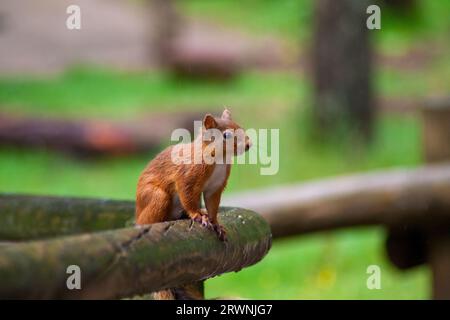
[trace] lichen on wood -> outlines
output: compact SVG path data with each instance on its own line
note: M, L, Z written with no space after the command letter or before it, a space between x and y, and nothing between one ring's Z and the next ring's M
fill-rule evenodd
M85 234L60 237L52 239L17 243L0 246L0 298L43 298L47 299L60 298L68 298L103 299L127 297L173 287L206 279L227 272L236 271L260 261L271 247L271 234L269 226L261 216L248 210L222 207L219 218L227 231L228 242L219 241L214 232L188 220L171 221L147 226L135 227ZM81 270L81 290L67 290L66 281L69 275L66 271L69 265L78 265Z
M134 202L102 199L92 199L57 197L7 194L0 194L0 239L12 241L37 239L53 237L59 235L65 235L121 228L127 225L133 219L135 207Z

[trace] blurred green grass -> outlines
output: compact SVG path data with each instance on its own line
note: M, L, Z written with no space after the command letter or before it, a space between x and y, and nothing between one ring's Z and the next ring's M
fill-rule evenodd
M244 269L237 273L229 273L206 282L206 291L208 297L240 297L260 299L427 299L430 291L430 277L429 270L424 267L417 268L406 273L395 269L386 259L384 251L384 231L380 228L363 228L311 235L276 241L267 257L261 262L250 268ZM368 265L378 265L381 269L381 290L367 290L366 282L369 275L366 273Z

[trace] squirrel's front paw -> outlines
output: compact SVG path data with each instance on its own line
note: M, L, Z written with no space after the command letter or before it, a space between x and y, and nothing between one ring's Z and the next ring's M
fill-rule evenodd
M201 222L202 226L205 227L212 227L212 225L210 221L208 216L206 215L202 215Z
M200 211L202 212L197 213L192 216L192 220L193 220L199 223L204 227L212 227L212 225L207 214L205 210Z
M225 242L226 241L227 241L226 231L225 230L222 226L218 224L214 224L213 227L214 231L216 232L219 239L220 240Z

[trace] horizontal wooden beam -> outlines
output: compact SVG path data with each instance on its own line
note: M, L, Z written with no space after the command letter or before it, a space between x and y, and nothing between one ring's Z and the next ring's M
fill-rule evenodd
M133 223L135 204L131 201L123 201L103 199L92 199L57 197L20 195L12 194L0 194L0 240L14 241L47 238L55 236L122 228Z
M274 237L280 237L325 230L362 225L372 225L423 224L430 222L437 223L441 220L450 223L450 165L427 166L415 169L399 169L334 178L315 182L245 192L225 198L222 203L226 205L244 207L260 213L270 224Z
M362 225L375 225L379 224L394 226L401 223L420 224L429 221L450 220L450 164L407 169L395 169L372 173L333 178L314 182L259 190L230 195L224 198L222 203L227 206L248 208L261 214L270 224L274 237L281 237L317 231ZM17 240L42 238L65 234L71 234L119 228L134 220L134 201L124 201L11 195L0 195L0 240Z
M256 213L242 209L226 208L221 211L219 218L227 232L228 242L219 241L214 232L188 220L179 220L140 227L136 227L72 236L58 237L54 239L0 245L0 299L18 299L30 298L55 299L62 298L103 299L127 297L173 287L206 279L227 272L236 271L260 261L271 247L271 233L268 224ZM81 290L69 290L66 285L67 278L71 275L65 272L70 265L78 265L81 271Z

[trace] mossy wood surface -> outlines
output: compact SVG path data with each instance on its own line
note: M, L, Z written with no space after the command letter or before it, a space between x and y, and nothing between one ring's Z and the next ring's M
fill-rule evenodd
M0 298L42 298L46 299L63 298L103 299L127 297L173 287L206 279L227 272L236 271L256 263L264 257L271 245L271 234L269 226L261 216L248 210L231 208L222 208L219 218L227 231L228 242L220 242L214 232L188 220L179 220L155 224L150 226L132 227L100 232L58 237L53 239L13 243L0 245ZM67 290L66 281L70 275L65 272L70 265L78 265L81 270L81 290Z

